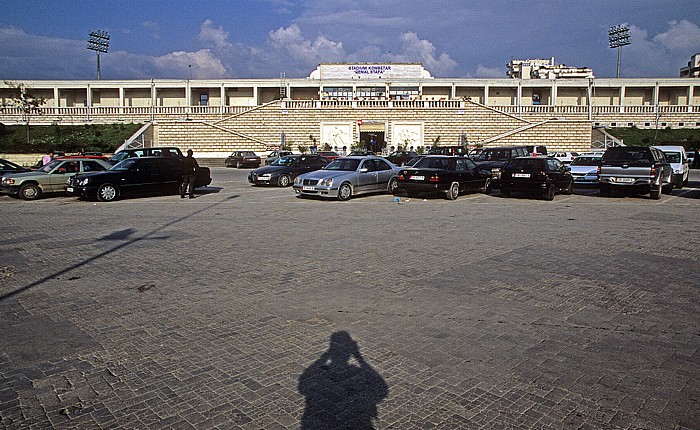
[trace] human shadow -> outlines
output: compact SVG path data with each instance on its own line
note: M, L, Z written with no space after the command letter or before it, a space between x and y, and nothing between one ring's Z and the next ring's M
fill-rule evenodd
M373 429L373 421L378 417L378 405L388 394L388 385L379 373L374 370L363 358L356 343L346 331L338 331L331 335L329 349L325 352L299 376L298 390L305 398L306 405L301 421L300 430L333 429L355 429L364 430Z

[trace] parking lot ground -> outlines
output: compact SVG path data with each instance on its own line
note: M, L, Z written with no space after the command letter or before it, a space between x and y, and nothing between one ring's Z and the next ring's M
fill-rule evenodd
M700 429L700 344L699 245L700 173L694 169L690 186L654 201L647 196L600 198L595 189L580 189L549 202L524 197L472 194L450 201L437 197L393 200L390 195L371 195L344 202L296 198L291 188L251 187L246 181L247 170L212 168L213 184L192 200L171 196L126 199L108 204L55 196L30 203L0 195L0 428L89 428L306 429L329 428L433 429L517 428L522 429Z

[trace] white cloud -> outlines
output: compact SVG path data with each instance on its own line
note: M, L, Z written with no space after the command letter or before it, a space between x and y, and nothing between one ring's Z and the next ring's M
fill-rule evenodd
M400 56L405 58L410 61L421 62L425 67L429 71L434 75L443 76L453 70L457 64L448 54L442 53L437 57L435 56L436 52L435 46L429 41L424 39L420 39L416 33L405 33L401 35L404 51Z
M223 30L222 25L215 29L213 26L213 21L210 19L206 19L200 27L200 31L198 35L198 40L206 45L219 49L230 47L232 45L227 41L229 33Z
M670 28L666 32L658 34L653 38L653 42L658 44L666 49L670 51L693 51L694 54L700 47L700 27L692 22L685 20L673 21L669 22Z
M505 71L504 71L497 67L491 68L479 64L476 70L476 77L481 78L505 78L506 76Z

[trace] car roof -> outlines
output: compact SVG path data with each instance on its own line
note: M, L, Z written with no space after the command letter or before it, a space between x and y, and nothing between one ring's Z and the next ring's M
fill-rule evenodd
M684 152L685 150L686 149L682 146L663 145L659 146L654 145L653 147L660 150L665 151L673 151Z

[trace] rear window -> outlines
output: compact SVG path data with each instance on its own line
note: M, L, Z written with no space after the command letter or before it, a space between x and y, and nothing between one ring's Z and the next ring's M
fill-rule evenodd
M541 169L541 159L534 159L528 158L526 159L515 159L510 162L507 168L509 169L516 170L535 171L533 170Z
M581 156L574 159L571 164L573 166L597 166L601 164L600 160L602 160L598 157L591 157Z
M616 147L614 148L609 148L604 154L602 158L602 162L622 162L630 164L635 164L642 165L651 163L651 153L649 149L643 148L637 149L621 147Z
M438 158L426 157L418 161L413 167L418 168L443 169L447 169L449 165L450 159L448 158Z

